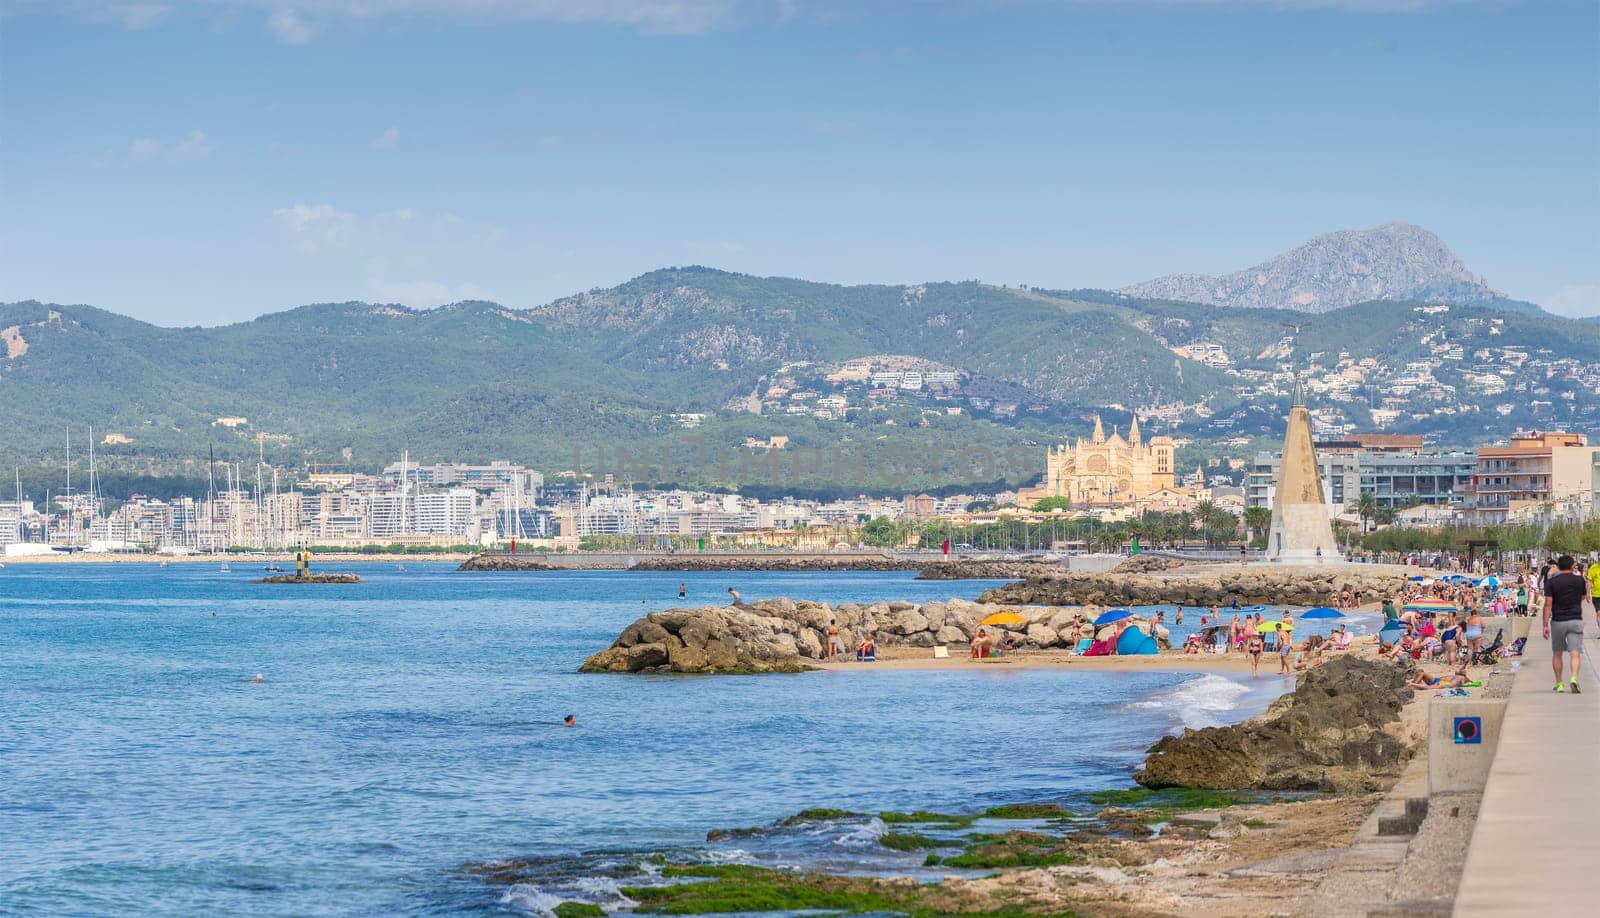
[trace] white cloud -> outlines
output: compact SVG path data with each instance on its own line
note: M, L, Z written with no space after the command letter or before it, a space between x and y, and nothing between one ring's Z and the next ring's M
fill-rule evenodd
M394 302L413 308L428 308L466 300L482 300L488 298L480 287L470 282L453 287L433 280L390 281L378 276L368 278L367 288L373 299L380 302Z
M1600 315L1600 284L1594 283L1565 284L1541 303L1547 310L1562 315L1577 317Z
M389 127L378 135L372 142L372 146L375 150L388 151L395 149L400 137L400 131L395 127Z
M305 44L310 41L314 34L312 26L300 16L299 12L293 7L284 7L270 12L267 19L267 28L280 42L293 45Z
M149 29L168 19L174 11L170 4L149 2L110 3L103 11L103 18L119 25L126 29L134 31Z
M137 161L163 160L176 163L192 163L206 159L215 151L215 146L203 131L196 129L175 143L169 144L150 137L136 138L128 147L128 158Z
M290 207L278 209L273 213L278 222L289 234L296 249L305 254L315 254L330 249L347 247L352 240L355 223L354 216L327 204L312 205L297 203Z

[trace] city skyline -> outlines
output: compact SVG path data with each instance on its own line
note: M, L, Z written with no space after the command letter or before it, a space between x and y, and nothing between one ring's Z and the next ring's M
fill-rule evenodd
M0 299L88 303L166 325L222 324L307 303L360 299L423 307L479 297L523 308L677 263L841 283L967 279L1058 287L1116 287L1172 272L1222 273L1246 267L1323 232L1405 219L1436 232L1496 288L1571 316L1600 310L1600 162L1595 113L1596 10L1582 2L1452 3L1287 2L838 5L803 3L405 3L392 12L353 2L14 3L0 25L6 128Z

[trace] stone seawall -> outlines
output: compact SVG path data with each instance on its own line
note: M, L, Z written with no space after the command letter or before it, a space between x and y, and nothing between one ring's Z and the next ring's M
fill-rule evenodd
M842 644L851 656L861 639L869 633L880 647L954 645L953 653L963 653L981 619L1008 608L955 599L918 605L907 602L849 603L835 605L778 598L737 606L712 606L655 612L630 624L609 648L592 656L582 665L583 672L796 672L825 656L829 620L840 626ZM1061 632L1077 613L1077 609L1009 607L1027 621L1013 626L987 626L991 632L1014 631L1022 647L1046 648L1067 646Z
M1000 579L1018 579L1036 577L1061 576L1067 573L1066 569L1056 563L1034 561L974 560L954 560L922 566L916 579L923 580Z
M1397 595L1404 584L1403 568L1355 565L1308 566L1287 568L1264 565L1233 566L1206 565L1149 573L1108 573L1034 577L983 592L979 602L1045 605L1138 605L1176 603L1192 606L1226 606L1236 599L1241 603L1312 606L1329 603L1335 590L1352 589L1362 591L1364 602Z

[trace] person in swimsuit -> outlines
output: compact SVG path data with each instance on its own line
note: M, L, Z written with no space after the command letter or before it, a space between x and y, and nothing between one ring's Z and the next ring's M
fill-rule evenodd
M1293 648L1290 632L1282 630L1280 625L1277 635L1277 650L1280 660L1280 674L1286 675L1291 674L1290 663L1290 654Z
M1447 676L1431 676L1420 670L1409 684L1409 688L1418 689L1451 688L1459 688L1469 681L1466 673L1463 669Z
M1463 634L1467 646L1470 650L1470 659L1475 664L1483 650L1482 641L1484 629L1482 617L1479 612L1475 611L1467 618Z
M678 598L681 600L686 598L686 584L680 583L678 590Z
M1258 633L1251 633L1247 643L1247 652L1250 658L1253 678L1258 676L1259 665L1264 646L1263 637Z
M839 629L836 620L830 619L827 631L828 641L826 660L831 662L835 656L840 655L844 652Z

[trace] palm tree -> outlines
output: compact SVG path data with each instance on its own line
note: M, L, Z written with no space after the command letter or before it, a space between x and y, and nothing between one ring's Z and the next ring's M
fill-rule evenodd
M1368 531L1367 521L1371 520L1376 514L1378 508L1375 496L1369 492L1362 492L1355 503L1357 514L1362 523L1362 532Z
M1270 529L1272 516L1270 508L1261 506L1245 508L1243 517L1249 538L1254 538L1263 535Z

